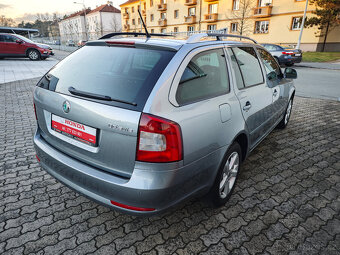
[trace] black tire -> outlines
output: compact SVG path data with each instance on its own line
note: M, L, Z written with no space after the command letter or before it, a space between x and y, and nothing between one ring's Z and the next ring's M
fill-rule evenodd
M288 67L290 67L294 65L294 63L286 63L285 65Z
M275 59L280 66L280 63L278 57L274 56Z
M27 55L28 56L30 60L35 61L40 60L41 58L41 56L38 50L33 49L29 49L31 50L28 50Z
M41 60L46 60L48 58L46 57L41 57Z
M291 114L291 112L293 104L293 98L290 98L290 99L286 108L284 115L282 119L277 126L277 128L282 129L283 129L288 125Z
M242 153L240 145L235 141L229 148L225 155L214 182L209 194L214 205L214 206L219 207L224 205L229 199L236 185L237 180L241 169ZM230 171L234 174L228 175L225 171L227 162L232 160L235 153L237 154L238 166L237 171ZM220 186L224 178L226 178L225 185L221 192ZM234 176L233 183L232 185L228 180L232 180ZM226 188L228 188L227 193L225 191ZM230 184L232 186L230 189ZM235 161L237 164L236 160Z

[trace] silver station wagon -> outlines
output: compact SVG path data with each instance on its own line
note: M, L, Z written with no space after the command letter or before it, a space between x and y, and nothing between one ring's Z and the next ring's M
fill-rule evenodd
M38 126L34 138L35 149L42 168L61 182L78 192L96 201L119 211L137 215L158 213L190 197L209 193L216 207L223 205L230 197L239 174L241 165L250 151L276 127L284 128L289 121L295 90L292 80L297 77L296 70L287 67L283 73L278 64L268 51L250 38L225 34L194 34L186 40L168 39L155 34L127 33L114 33L90 42L60 62L39 81L34 92L34 104ZM234 42L231 37L239 37Z

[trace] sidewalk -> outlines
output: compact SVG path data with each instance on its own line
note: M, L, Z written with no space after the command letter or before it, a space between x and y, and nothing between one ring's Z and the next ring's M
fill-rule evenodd
M306 67L310 68L325 69L336 70L340 70L340 60L333 62L306 62L296 63L295 66L300 67Z

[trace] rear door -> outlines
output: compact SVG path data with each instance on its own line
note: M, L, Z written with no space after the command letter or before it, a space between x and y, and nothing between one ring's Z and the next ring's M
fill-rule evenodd
M252 149L269 131L271 126L270 121L271 117L272 97L272 89L267 86L264 78L259 60L255 50L252 46L243 46L241 47L237 47L227 48L227 50L231 56L233 68L235 73L236 79L238 79L237 85L238 89L236 93L239 100L242 113L248 129L249 130L250 144Z
M20 54L20 47L18 47L19 44L15 41L19 39L14 36L10 35L4 35L5 45L5 50L7 54L11 55L15 55Z
M139 49L131 47L84 46L58 64L38 83L38 87L35 92L35 101L38 118L38 122L42 137L52 146L72 157L105 171L127 177L131 175L135 164L137 137L138 128L141 112L152 89L162 72L174 54L174 52L159 50Z

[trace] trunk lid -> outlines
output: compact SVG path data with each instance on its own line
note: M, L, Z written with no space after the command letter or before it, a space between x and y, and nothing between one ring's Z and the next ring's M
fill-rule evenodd
M41 136L53 147L70 156L101 170L129 178L133 171L136 157L137 135L140 117L146 101L159 77L175 53L165 50L155 49L137 49L133 47L111 47L106 46L84 46L59 63L47 74L40 80L34 93L34 99Z

